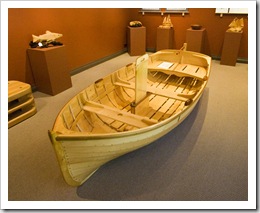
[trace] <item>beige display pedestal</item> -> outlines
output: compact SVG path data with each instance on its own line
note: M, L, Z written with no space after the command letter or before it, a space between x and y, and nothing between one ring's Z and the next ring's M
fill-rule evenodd
M130 56L136 56L145 54L146 50L146 27L142 26L143 27L129 27L128 25L127 32L127 38L128 52Z
M45 48L33 48L27 49L27 51L34 78L38 91L52 95L55 95L71 87L72 85L68 67L67 63L67 59L65 49L65 45L60 46Z
M199 30L194 30L191 28L190 28L186 30L186 36L187 50L197 52L203 52L204 45L205 33L205 28L203 28Z
M164 49L172 49L173 47L173 28L162 28L158 27L157 30L157 36L156 51L158 51Z
M242 36L242 32L234 32L226 31L223 45L220 64L234 66L236 65L236 63L240 47L240 44Z

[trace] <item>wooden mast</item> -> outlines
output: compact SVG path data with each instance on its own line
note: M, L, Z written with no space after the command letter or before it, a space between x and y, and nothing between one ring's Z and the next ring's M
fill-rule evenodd
M148 63L148 54L144 54L146 55L141 56L136 60L135 79L135 104L137 104L145 98L147 93L147 81Z
M138 57L135 64L135 101L131 103L131 108L132 106L131 112L134 114L140 114L140 110L137 109L142 109L142 110L149 106L149 102L147 94L147 84L148 64L148 54L145 54L145 55ZM138 107L139 104L139 107L142 103L142 108Z

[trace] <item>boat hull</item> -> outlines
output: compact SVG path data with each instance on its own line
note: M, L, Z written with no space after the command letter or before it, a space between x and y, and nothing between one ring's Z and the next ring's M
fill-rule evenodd
M106 163L123 155L145 146L153 142L168 133L180 124L193 110L199 100L199 97L186 111L171 119L166 122L156 126L150 126L153 128L148 128L141 131L137 130L124 134L114 134L111 138L111 135L95 136L74 136L66 135L60 136L55 133L50 131L49 134L57 155L64 178L67 183L72 186L78 186L82 184L93 175L96 170Z
M192 111L200 99L208 80L211 63L211 59L204 55L186 51L184 52L171 50L168 50L157 53L154 58L148 69L148 56L138 58L136 62L121 69L97 81L78 94L66 104L58 115L54 124L53 129L49 131L49 136L52 143L64 178L67 183L72 186L78 186L84 183L99 168L106 163L127 153L131 152L147 145L155 141L169 132L181 123ZM177 67L183 67L182 70L178 69L176 70L171 67L168 71L157 69L155 65L159 62L165 60ZM186 63L191 60L191 64ZM143 78L147 75L147 79Z

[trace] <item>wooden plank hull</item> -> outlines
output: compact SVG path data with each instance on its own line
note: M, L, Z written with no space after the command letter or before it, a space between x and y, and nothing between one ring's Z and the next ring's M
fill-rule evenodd
M130 85L135 84L135 64L133 63L98 81L81 92L68 102L60 112L55 122L53 129L48 132L56 153L65 181L70 185L77 186L83 183L101 166L111 160L147 145L169 132L184 120L192 111L199 100L207 81L203 81L188 77L169 76L161 72L152 73L148 74L147 83L148 92L146 98L139 103L138 114L133 114L132 105L135 95L135 90ZM164 90L167 95L163 95L160 93L151 93L153 87L158 89L154 91ZM134 123L136 118L141 120L135 125ZM206 67L209 73L210 67L210 62ZM186 103L187 99L192 101L188 104ZM181 97L180 100L175 97Z

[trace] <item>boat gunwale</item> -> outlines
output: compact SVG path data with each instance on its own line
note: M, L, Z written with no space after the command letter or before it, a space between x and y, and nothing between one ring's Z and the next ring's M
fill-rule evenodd
M198 102L208 82L208 79L207 81L203 81L203 82L200 88L197 93L192 99L192 103L189 105L184 107L183 110L168 118L157 123L143 128L120 132L99 133L79 132L72 130L71 130L64 126L65 131L60 131L58 128L56 131L55 126L59 123L60 123L62 119L61 116L64 110L73 99L78 97L81 93L84 93L86 89L90 86L94 84L95 83L93 83L89 85L74 96L66 103L60 111L55 120L52 130L50 130L51 134L55 134L55 137L57 141L66 140L74 140L101 139L110 138L117 137L115 138L124 137L130 135L151 131L164 125L179 117L180 115L184 113L191 107ZM208 63L207 72L207 76L209 76L211 67L211 62L210 57L204 54L190 51L184 51L186 52L190 52L191 54L195 54L201 56L206 59ZM164 51L170 53L174 52L183 51L181 50L167 49L165 50L161 50L153 54L156 54ZM102 79L107 78L105 77L110 76L117 72L117 70L103 77ZM134 64L136 62L134 62L130 64ZM82 107L81 110L83 110Z
M66 140L78 140L97 139L114 138L118 138L127 136L135 134L148 132L161 127L162 126L174 120L187 111L188 109L193 107L194 104L195 106L200 99L200 97L203 93L202 92L205 89L201 89L201 92L195 96L192 103L181 111L177 113L177 114L157 123L146 127L129 131L120 132L108 133L102 133L94 134L86 132L78 132L70 130L67 131L71 131L69 134L55 131L52 130L51 132L56 133L56 139L57 141Z

